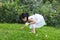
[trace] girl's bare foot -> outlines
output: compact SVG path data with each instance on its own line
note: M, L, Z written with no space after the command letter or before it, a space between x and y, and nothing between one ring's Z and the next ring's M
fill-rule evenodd
M35 34L37 32L33 31L31 32Z

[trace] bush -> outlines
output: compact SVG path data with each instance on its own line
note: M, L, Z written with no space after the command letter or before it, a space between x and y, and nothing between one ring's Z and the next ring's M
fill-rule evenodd
M59 1L55 0L50 1L52 2L45 0L47 1L42 0L37 0L39 1L35 0L24 0L26 1L22 0L13 0L15 1L7 0L9 1L1 2L0 3L0 22L1 22L5 23L3 22L11 23L15 23L19 21L20 23L21 21L19 19L19 15L24 12L24 13L27 12L31 14L34 14L35 12L39 13L43 15L46 21L47 25L52 25L53 26L60 25L60 5ZM44 1L44 3L42 2ZM38 4L38 5L37 6L37 4Z
M47 2L40 8L39 12L40 10L44 16L47 23L47 25L54 26L60 25L60 12L59 8L60 8L59 6L60 4L57 2L54 3L54 1L51 5L49 2Z
M18 14L17 13L15 8L13 7L15 6L10 3L3 3L2 7L0 7L1 8L0 11L0 22L5 22L9 23L7 22L11 23L16 22L16 18Z

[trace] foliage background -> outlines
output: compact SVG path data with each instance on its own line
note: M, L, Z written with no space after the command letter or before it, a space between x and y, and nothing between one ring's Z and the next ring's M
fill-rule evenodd
M16 23L20 22L19 15L24 12L24 13L28 13L32 15L32 14L37 13L42 14L44 17L46 21L47 25L54 26L58 26L59 25L60 27L60 0L0 0L0 23Z

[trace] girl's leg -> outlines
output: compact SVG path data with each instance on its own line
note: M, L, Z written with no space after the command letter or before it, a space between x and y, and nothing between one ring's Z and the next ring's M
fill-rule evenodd
M32 28L32 33L35 33L35 28Z
M32 33L35 33L35 24L32 24L32 31L31 29Z

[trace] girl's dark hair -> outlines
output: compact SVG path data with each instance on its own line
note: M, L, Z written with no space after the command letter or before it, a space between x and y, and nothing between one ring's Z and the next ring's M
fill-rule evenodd
M27 22L28 20L29 14L27 13L22 13L19 17L20 21L21 20L26 17L27 17Z

